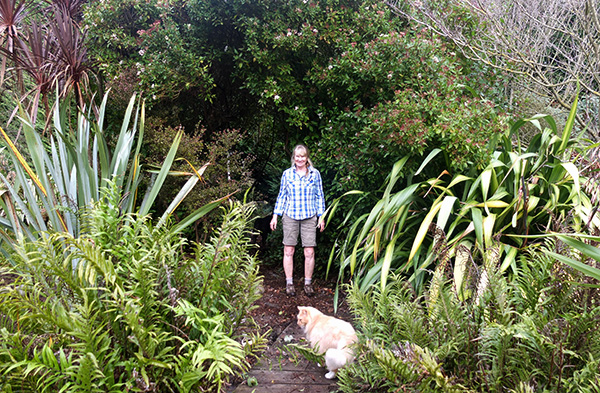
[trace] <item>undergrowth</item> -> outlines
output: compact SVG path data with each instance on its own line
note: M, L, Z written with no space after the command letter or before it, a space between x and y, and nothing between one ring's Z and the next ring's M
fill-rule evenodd
M160 392L221 391L231 376L248 370L248 359L264 348L265 338L256 334L252 320L248 315L254 301L259 298L262 279L258 274L258 263L249 251L248 232L253 208L247 204L231 203L224 211L222 225L207 244L198 245L192 259L184 255L186 241L168 225L154 226L148 217L122 213L119 208L120 194L114 190L105 192L105 202L97 204L84 215L85 229L79 238L63 233L47 233L41 240L33 242L22 241L11 258L9 272L17 278L0 289L0 387L2 391L23 392L119 392L127 391Z
M344 392L532 392L600 392L600 294L597 282L554 260L545 253L546 248L533 248L527 257L521 260L521 268L516 276L509 278L499 273L498 265L491 257L480 267L473 266L464 288L460 291L454 286L449 269L443 268L435 272L439 280L432 279L424 296L417 297L408 283L398 276L383 290L378 285L363 293L356 285L350 285L348 301L359 325L360 341L356 348L356 361L338 373L340 390ZM556 245L550 242L544 247L556 249Z

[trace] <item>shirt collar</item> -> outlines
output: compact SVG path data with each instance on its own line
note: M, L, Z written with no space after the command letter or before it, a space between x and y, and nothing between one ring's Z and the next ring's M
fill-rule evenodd
M312 173L313 171L313 169L312 165L307 165L307 169L308 173ZM294 164L296 163L292 164L291 168L295 170L293 171L296 172L296 164Z

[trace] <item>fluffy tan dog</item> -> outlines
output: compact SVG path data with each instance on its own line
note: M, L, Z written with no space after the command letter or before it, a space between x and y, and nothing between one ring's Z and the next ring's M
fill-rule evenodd
M317 348L320 354L325 353L326 366L329 372L324 376L328 379L334 378L337 370L345 365L345 364L354 360L353 352L349 346L357 341L357 336L353 327L347 322L330 316L326 316L318 310L312 307L306 307L298 306L299 312L297 318L298 324L303 330L311 346Z

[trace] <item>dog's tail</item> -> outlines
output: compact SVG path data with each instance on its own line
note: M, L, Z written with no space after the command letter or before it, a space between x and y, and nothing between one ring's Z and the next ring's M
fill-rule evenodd
M328 349L325 355L325 360L327 369L334 372L348 363L354 361L354 356L353 352L350 348L346 347L340 349L334 348Z

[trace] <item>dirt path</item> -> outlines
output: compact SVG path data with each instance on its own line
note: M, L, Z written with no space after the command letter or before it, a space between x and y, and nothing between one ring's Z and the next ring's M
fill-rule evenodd
M285 345L298 344L304 337L303 333L296 323L297 306L312 306L329 315L334 315L333 309L334 283L321 280L314 281L315 296L307 297L303 292L300 280L296 284L296 297L289 297L285 294L283 270L278 267L262 266L261 273L264 277L264 290L263 297L257 302L258 306L251 314L259 326L262 332L270 331L270 342L268 348L242 381L238 381L238 385L227 390L228 393L290 393L294 392L313 393L333 392L337 390L335 380L327 380L324 376L327 370L309 362L300 355L286 351ZM346 320L351 320L347 305L342 302L339 306L336 316Z

